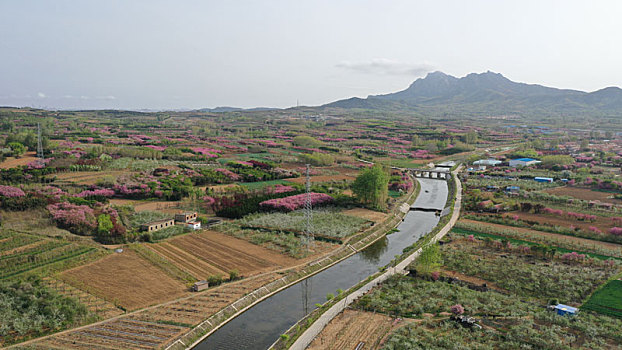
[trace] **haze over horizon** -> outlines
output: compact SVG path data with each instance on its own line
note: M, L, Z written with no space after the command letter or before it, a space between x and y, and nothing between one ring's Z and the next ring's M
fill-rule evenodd
M301 105L319 105L345 98L382 94L403 90L416 79L436 70L458 77L474 72L495 71L514 81L566 89L593 91L622 84L622 46L617 44L622 28L618 23L622 3L615 1L524 1L512 3L491 1L410 2L406 1L274 1L225 3L212 1L141 1L129 2L30 1L0 3L0 106L29 106L54 109L82 108L149 109L174 109L224 106L245 107L291 107L299 100Z

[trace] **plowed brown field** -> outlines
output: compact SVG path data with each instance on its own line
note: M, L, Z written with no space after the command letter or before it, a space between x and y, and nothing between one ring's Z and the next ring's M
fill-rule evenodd
M387 214L380 212L362 208L355 208L353 209L346 210L342 212L343 214L357 217L376 222L381 222L386 218Z
M362 349L378 349L386 335L393 329L404 324L401 322L395 322L393 318L385 315L346 309L329 323L307 348L309 350L346 350L356 349L360 343L364 343Z
M205 279L211 275L220 274L226 277L231 270L236 270L245 277L259 273L283 267L294 265L296 260L276 252L230 236L214 231L202 231L198 233L193 233L179 237L160 243L147 245L153 250L180 268L198 279Z
M122 253L110 255L93 263L66 271L60 277L66 282L99 297L117 304L128 310L136 309L176 298L188 293L187 289L184 284L170 277L149 262L143 259L130 250L126 250Z
M19 158L9 157L0 163L0 169L2 169L15 168L15 167L27 165L37 159L36 157L36 153L34 152L27 152Z

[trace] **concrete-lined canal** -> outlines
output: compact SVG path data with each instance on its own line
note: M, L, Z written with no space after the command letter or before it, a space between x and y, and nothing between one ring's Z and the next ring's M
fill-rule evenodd
M404 248L411 245L434 228L440 219L435 213L413 210L406 214L404 220L398 227L399 231L384 238L358 253L317 274L306 279L266 299L223 326L195 347L195 349L266 349L283 333L299 320L315 308L315 304L324 302L328 293L335 294L337 289L345 290L378 271L378 268L384 266L401 253ZM421 190L419 196L411 207L419 207L443 209L445 205L448 191L446 181L420 178Z

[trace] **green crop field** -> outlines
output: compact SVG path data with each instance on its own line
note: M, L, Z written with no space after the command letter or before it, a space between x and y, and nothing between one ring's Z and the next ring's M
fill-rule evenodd
M242 183L240 185L247 188L251 190L257 190L262 189L266 187L278 185L293 185L293 183L285 180L271 180L269 181L250 182Z
M602 288L596 291L590 298L580 309L594 311L598 313L619 318L622 318L622 280L613 280L609 282Z
M9 279L39 268L49 267L54 269L68 267L75 261L82 261L89 255L97 250L95 247L86 246L61 240L55 240L13 232L7 233L6 232L1 234L2 240L0 247L0 280Z

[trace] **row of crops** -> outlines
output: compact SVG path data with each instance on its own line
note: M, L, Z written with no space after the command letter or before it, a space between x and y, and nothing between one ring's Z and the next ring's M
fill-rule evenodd
M589 310L597 312L601 314L616 317L622 319L622 280L612 280L594 293L590 298L581 308L585 310Z
M89 253L94 252L96 248L69 242L44 238L31 235L13 232L3 232L0 236L0 280L8 279L22 274L32 270L54 264L61 267L66 266L77 261L82 261Z

